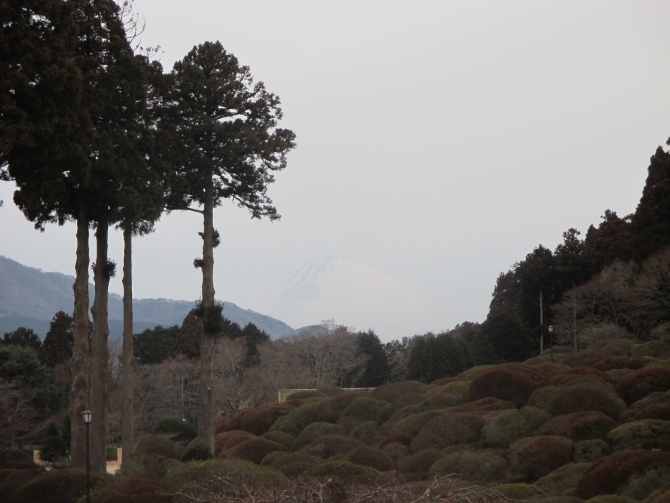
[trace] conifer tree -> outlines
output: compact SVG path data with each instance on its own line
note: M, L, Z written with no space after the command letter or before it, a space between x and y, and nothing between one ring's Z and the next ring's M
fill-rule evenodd
M192 49L184 59L176 63L171 74L172 84L170 99L175 104L170 111L169 120L180 143L175 151L176 173L168 200L169 208L194 211L203 216L203 255L193 263L202 270L202 303L203 335L200 347L201 359L198 435L213 454L214 440L214 417L212 383L212 359L214 338L223 328L220 306L215 305L213 275L214 258L212 251L221 238L214 228L213 209L228 198L249 210L253 218L267 217L274 221L280 217L266 193L268 185L274 181L273 172L286 167L286 153L294 147L294 135L292 131L276 127L282 116L278 97L267 91L261 82L254 84L248 67L241 66L236 57L225 51L219 42L207 42Z

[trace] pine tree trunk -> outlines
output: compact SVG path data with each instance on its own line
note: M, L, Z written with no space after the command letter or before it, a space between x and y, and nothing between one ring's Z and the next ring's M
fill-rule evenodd
M207 331L207 323L203 323L204 327L200 350L201 356L199 395L198 436L209 448L212 455L214 454L214 420L213 397L213 351L215 334ZM214 306L215 293L213 279L213 183L210 179L205 192L203 240L202 291L202 301L205 313Z
M132 284L132 226L128 221L124 228L124 235L123 296L123 316L124 320L123 331L123 392L122 427L122 444L123 460L134 452L134 423L133 416L134 412L133 401L133 331Z
M91 409L94 415L90 426L91 434L91 472L96 473L106 473L107 419L108 377L108 287L109 283L108 258L108 223L107 218L103 216L98 223L96 234L96 262L94 270L95 290L95 297L92 310L93 319L92 356L91 391Z
M89 255L89 222L85 207L81 205L77 219L76 277L73 287L74 293L74 324L72 370L73 379L70 397L71 407L71 441L70 450L72 467L83 470L86 468L86 427L81 413L89 407L89 370L90 356L88 311L89 307L88 279Z

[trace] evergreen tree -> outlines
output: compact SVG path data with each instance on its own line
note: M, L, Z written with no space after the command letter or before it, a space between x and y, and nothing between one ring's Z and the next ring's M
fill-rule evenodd
M175 339L172 351L172 354L183 354L190 358L200 357L200 344L203 330L202 321L197 314L196 309L192 309L188 314L183 321Z
M24 327L20 327L13 331L4 333L3 339L0 342L7 345L12 344L31 348L37 351L41 350L42 342L37 334L32 329Z
M164 327L159 325L151 329L147 329L140 333L134 335L134 342L133 346L134 352L134 357L142 364L157 364L169 357L172 352L177 339L180 328L176 325L169 327Z
M72 358L74 319L63 311L59 311L54 316L50 323L50 327L45 337L42 348L48 363L53 366L59 363L64 363Z
M236 58L225 51L220 43L207 42L192 49L183 60L176 63L171 74L172 85L169 97L174 106L170 110L169 120L179 141L175 154L176 170L168 200L169 208L194 211L203 215L203 255L193 263L202 270L203 335L200 347L201 362L198 435L213 454L214 442L214 415L212 385L212 359L214 339L223 328L220 308L215 305L213 279L213 249L221 239L213 224L213 209L225 199L231 199L249 210L254 218L266 216L272 220L278 219L279 215L266 194L268 185L275 180L272 172L283 169L286 164L286 153L294 147L294 135L291 131L278 128L277 124L282 115L278 97L266 91L262 83L253 84L248 67L240 66Z
M269 335L265 332L261 330L253 323L249 322L244 328L241 333L245 340L246 353L245 354L244 365L247 366L253 365L259 363L260 354L257 347L259 345L269 341L270 339Z
M354 384L355 387L375 387L384 384L390 376L391 371L384 348L379 338L373 330L369 330L366 332L361 332L357 333L360 352L368 356L363 373L358 378Z

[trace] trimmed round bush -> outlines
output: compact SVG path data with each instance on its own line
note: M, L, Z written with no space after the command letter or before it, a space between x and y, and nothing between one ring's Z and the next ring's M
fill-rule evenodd
M327 396L327 395L320 391L316 390L303 390L292 393L286 397L286 401L300 399L305 400L311 398L323 398Z
M442 457L442 452L435 450L427 449L399 460L397 464L399 473L411 473L420 474L422 477L426 475L434 464Z
M239 429L253 434L259 436L268 431L272 425L278 418L287 414L295 408L287 403L282 403L251 408L242 410L240 416Z
M369 397L359 397L352 401L342 412L339 419L352 419L363 422L376 420L375 419L377 412L381 407L385 406L389 402Z
M135 455L146 455L155 454L169 458L173 458L175 459L179 457L179 451L176 444L164 436L158 435L148 435L141 438L135 450Z
M195 438L188 444L183 454L180 458L182 462L194 461L195 460L202 461L210 459L213 457L208 447L202 439Z
M534 367L519 363L508 363L493 366L484 370L476 375L470 383L467 401L474 401L488 397L492 397L511 402L517 407L525 405L534 390L552 384L550 376L545 372Z
M552 417L549 413L543 410L533 406L528 405L521 408L520 411L521 413L528 423L531 431L535 431Z
M444 415L443 412L435 410L430 410L412 415L398 421L391 429L391 433L405 433L414 437L418 434L421 429L429 422L437 417Z
M285 476L279 471L269 467L261 467L251 462L238 459L234 460L213 459L205 461L197 461L186 463L172 469L162 481L167 491L173 493L177 491L188 491L195 497L201 497L204 493L205 489L213 492L225 490L231 484L239 487L243 484L269 487L284 486L288 481Z
M194 427L189 423L187 421L176 418L166 418L156 423L153 427L151 433L154 435L162 435L172 441L185 446L192 440L197 437L197 433Z
M547 495L545 491L533 484L515 483L503 484L495 487L495 489L501 493L506 497L513 500L545 499Z
M349 435L354 428L361 424L361 421L349 417L347 418L339 419L336 424L343 428L344 435Z
M270 431L276 430L283 431L297 437L300 432L308 425L314 422L317 422L319 417L317 410L318 409L319 401L306 401L305 403L287 413L287 414L278 418L271 426ZM299 431L295 432L296 425L299 429ZM282 426L287 425L287 427Z
M535 389L528 399L527 405L535 407L545 411L548 410L548 404L551 398L552 398L559 392L559 388L555 386L546 386L546 387Z
M316 416L318 421L335 423L337 421L341 414L351 402L361 397L361 393L357 392L344 392L334 396L323 400L319 402L316 408Z
M564 387L558 388L558 391L549 399L546 411L555 416L569 414L581 411L596 411L601 412L616 420L626 409L625 403L606 388L592 383L577 383Z
M372 468L382 472L390 470L394 468L394 464L390 457L381 450L367 446L360 446L347 454L344 458L344 460L355 464Z
M288 477L297 477L307 470L324 462L321 458L315 456L311 456L303 452L289 453L276 451L269 454L263 459L262 464L279 470Z
M591 411L582 411L575 413L557 416L543 424L537 431L537 435L559 436L568 438L575 442L592 439L602 439L606 438L608 432L617 426L617 423L609 416L601 412Z
M384 446L382 449L391 459L395 461L403 459L409 455L409 450L408 446L398 442L394 442Z
M353 480L363 478L367 479L373 476L380 476L376 470L346 461L341 460L339 461L328 461L312 467L305 471L303 475L310 477L335 477L346 480Z
M639 449L659 449L664 451L670 449L670 421L666 421L654 419L646 419L623 424L611 430L607 436L607 440L615 451L619 451Z
M259 464L269 453L277 451L288 452L288 448L282 444L263 438L253 438L238 444L222 453L220 457L224 459L239 459Z
M458 407L458 412L479 414L480 413L485 414L492 411L510 410L512 409L516 410L516 406L511 402L493 397L487 397L471 402L462 405Z
M656 452L644 450L635 450L610 455L597 460L584 472L577 485L575 495L585 500L601 495L617 493L619 488L625 485L633 475L639 474L655 468L670 466L670 453Z
M71 503L86 493L86 472L81 470L71 469L58 469L45 472L33 478L23 485L13 491L12 496L12 503L32 503L39 502L60 503ZM98 476L94 476L91 481L91 486L95 486L104 484L105 478Z
M666 342L658 340L652 340L641 344L635 345L631 347L630 352L631 357L642 357L644 356L657 357L668 350L668 346Z
M392 383L385 384L376 388L369 393L369 397L392 403L400 397L407 394L414 393L421 393L426 387L426 385L417 381L400 381Z
M620 495L602 495L594 497L588 500L587 503L636 503L628 498L624 496ZM662 500L657 502L651 501L645 503L664 503L668 500Z
M536 368L545 372L550 375L554 375L554 374L569 370L571 367L565 364L556 362L547 361L543 361L540 363L535 365Z
M502 479L508 466L507 460L501 456L490 452L480 451L463 450L448 454L437 461L429 470L428 475L431 477L442 474L446 474L459 473L463 479L479 483L490 483Z
M636 417L637 420L644 419L658 419L667 421L670 420L670 404L662 403L658 404L655 404L640 410Z
M326 435L344 435L344 430L341 426L329 423L321 422L316 422L310 424L300 433L291 446L292 450L296 451L315 440L317 438Z
M380 436L377 430L377 423L374 421L369 421L362 423L352 429L349 435L352 438L359 440L365 444L370 445L375 444L379 440Z
M521 474L528 477L534 481L548 474L572 460L573 442L567 438L555 436L540 436L534 438L518 449L515 453L517 468Z
M614 379L605 372L601 370L598 370L592 367L578 366L579 367L574 367L558 372L553 373L552 376L556 384L561 385L574 381L580 380L580 378L591 378L606 383L611 384L615 383Z
M160 478L164 477L169 470L182 464L179 460L156 454L147 454L139 455L135 453L131 455L124 456L121 468L121 475L126 476L130 476L145 473L153 474Z
M494 412L484 419L484 425L482 429L482 439L491 442L507 446L514 441L531 434L534 430L533 425L529 423L521 412L516 409L505 410Z
M215 435L226 431L241 430L240 424L243 411L242 410L238 410L232 412L216 421L215 426Z
M281 444L285 446L290 449L293 444L294 440L295 440L293 436L287 433L279 431L270 431L263 434L262 437L267 439Z
M237 444L255 437L254 435L248 432L240 430L233 430L220 433L215 436L215 456L217 456L224 451L233 447Z
M670 499L670 488L666 488L653 491L645 502L646 503L667 503ZM597 503L635 503L628 499L622 500L620 501L616 501L608 502L610 501L596 502Z
M557 495L563 494L568 490L575 488L584 471L590 467L591 463L587 462L582 462L578 463L568 463L556 469L550 473L542 477L535 482L535 485L550 494Z
M456 376L457 379L462 379L470 381L480 373L485 370L492 367L492 365L479 365L471 368L461 373Z
M143 473L127 477L116 477L113 483L106 486L95 500L96 503L169 503L170 499L169 495L162 486L161 480L156 475Z
M0 480L0 495L9 495L16 489L27 483L34 478L40 475L46 471L42 466L35 469L4 469L0 470L2 473L2 477Z
M344 436L336 435L325 435L318 438L311 443L303 447L300 451L307 454L317 456L326 459L339 454L345 454L358 447L364 444L359 440Z
M383 439L379 443L378 447L383 448L387 445L398 442L406 446L409 446L412 440L412 436L408 433L396 432L391 432Z
M616 387L616 393L629 405L645 397L653 392L664 392L670 389L670 367L655 365L649 365L626 375L619 382Z
M670 488L670 467L662 467L654 469L648 470L643 473L633 475L624 487L620 489L620 493L628 497L633 500L639 501L644 500L652 494L656 490L663 488Z
M455 377L443 377L435 380L430 383L430 385L440 386L461 380Z
M604 440L592 439L590 440L585 440L575 443L573 453L573 458L575 462L592 462L602 457L610 454L611 450L609 446Z
M597 362L593 365L593 368L603 371L608 371L616 369L628 369L637 370L648 365L648 361L640 357L618 356L609 356Z
M481 417L470 414L457 413L438 417L428 422L420 431L410 445L410 451L414 453L427 449L435 449L440 450L449 446L474 442L479 439L484 422Z

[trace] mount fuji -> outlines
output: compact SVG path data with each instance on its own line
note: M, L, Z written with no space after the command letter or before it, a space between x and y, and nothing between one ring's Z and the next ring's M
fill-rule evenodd
M323 320L334 319L336 323L362 330L373 329L384 340L445 329L446 308L428 295L390 275L370 266L355 258L342 257L314 258L298 270L284 282L272 288L252 303L252 309L281 319L293 327L317 324Z

